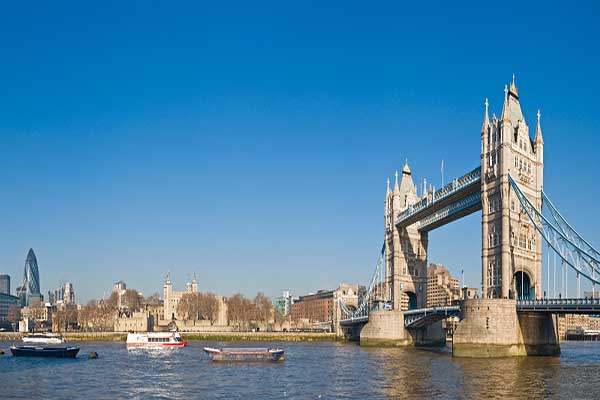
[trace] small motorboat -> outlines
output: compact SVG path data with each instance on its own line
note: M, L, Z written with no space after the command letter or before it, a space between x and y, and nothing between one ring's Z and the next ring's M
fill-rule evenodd
M30 344L60 344L65 343L65 339L61 335L53 333L35 333L29 335L22 338L23 343Z
M187 341L183 340L177 331L173 331L169 332L158 332L136 333L128 333L126 343L127 347L141 347L146 348L169 347L183 347L187 345Z
M259 348L217 348L205 347L204 350L213 361L261 361L276 362L285 360L284 354L284 350L279 349Z
M75 358L79 351L79 347L49 347L27 346L15 346L13 345L10 349L13 356L18 357L41 357L64 358Z

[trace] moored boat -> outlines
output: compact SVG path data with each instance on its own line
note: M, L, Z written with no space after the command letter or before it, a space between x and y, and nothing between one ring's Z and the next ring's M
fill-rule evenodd
M284 351L280 349L258 348L217 348L205 347L204 350L213 361L266 361L273 362L285 360Z
M49 347L27 346L12 346L10 349L13 356L18 357L42 357L65 358L75 358L79 351L79 347Z
M126 342L127 347L145 347L149 348L166 347L183 347L187 345L187 341L183 340L177 331L173 331L169 332L158 332L136 333L129 333Z
M53 333L35 333L23 337L22 339L23 343L30 344L60 344L65 343L65 339L61 335Z

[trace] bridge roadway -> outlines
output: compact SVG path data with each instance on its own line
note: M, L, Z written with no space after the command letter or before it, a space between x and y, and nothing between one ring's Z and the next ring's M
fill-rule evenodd
M569 299L549 299L527 300L518 300L516 306L517 312L522 313L576 314L596 314L600 315L600 299L582 298L573 298ZM460 314L460 305L452 305L454 306L434 307L416 309L404 311L404 324L406 329L416 329L425 327L434 323L450 317L458 317ZM364 315L358 317L339 320L341 326L349 326L365 324L368 322L368 315Z
M453 180L448 184L409 207L398 215L396 222L396 226L400 228L418 223L418 230L423 231L429 231L472 213L481 210L481 167L477 167L461 177Z

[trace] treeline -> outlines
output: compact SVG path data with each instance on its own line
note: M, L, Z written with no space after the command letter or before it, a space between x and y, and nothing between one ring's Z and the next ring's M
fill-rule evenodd
M114 322L117 317L122 316L131 316L132 313L141 309L147 304L157 305L160 301L160 295L156 293L146 298L142 297L136 289L126 289L121 298L119 305L119 294L113 291L107 299L99 300L91 300L78 311L77 320L78 324L82 330L91 331L112 331L114 327Z
M260 291L252 300L239 293L234 295L228 299L227 317L230 325L239 330L247 330L255 326L263 325L264 326L273 323L280 322L283 318L275 309L270 299Z
M177 306L177 313L186 320L194 319L199 320L203 319L205 320L209 320L212 326L217 321L220 309L219 300L215 294L209 292L207 293L201 293L197 292L195 293L185 293L181 298Z
M272 324L283 322L285 318L276 311L270 299L261 292L252 298L247 298L242 294L238 293L228 298L223 298L209 292L203 293L184 293L177 305L178 318L182 320L208 320L212 326L217 322L226 323L235 329L244 331L260 327L267 328ZM123 293L112 292L107 299L89 301L78 309L77 305L60 305L52 310L52 321L55 329L59 331L79 330L86 331L113 331L116 318L121 317L129 317L136 311L141 310L150 305L157 306L161 304L160 294L156 293L144 298L134 289L128 289ZM36 329L43 328L38 324L48 315L44 303L36 302L27 308L27 316L35 321ZM18 306L12 305L9 309L7 320L16 323L21 319L21 311ZM224 316L223 306L227 310Z

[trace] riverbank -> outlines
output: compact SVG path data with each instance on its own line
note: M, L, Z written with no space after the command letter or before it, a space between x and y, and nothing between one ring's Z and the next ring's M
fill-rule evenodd
M193 341L266 341L271 342L276 341L291 342L335 341L337 336L333 333L289 332L197 332L191 333L179 332L184 340ZM85 341L125 341L128 333L120 332L67 332L62 334L68 342ZM0 341L10 341L21 340L23 334L10 332L2 332L0 335Z

